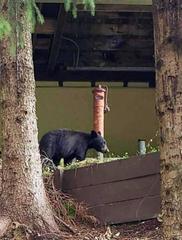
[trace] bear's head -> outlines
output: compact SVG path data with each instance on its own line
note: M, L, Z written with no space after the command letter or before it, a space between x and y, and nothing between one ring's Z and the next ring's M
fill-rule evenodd
M93 130L92 129L91 134L90 147L95 149L97 151L103 153L109 152L109 150L107 146L106 140L102 137L100 132L97 132Z

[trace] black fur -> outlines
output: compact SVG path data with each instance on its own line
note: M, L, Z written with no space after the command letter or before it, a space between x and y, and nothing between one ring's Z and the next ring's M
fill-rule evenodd
M104 153L108 151L107 145L105 139L101 136L100 132L96 133L95 131L91 131L91 133L88 133L70 130L64 129L61 129L57 130L51 131L45 134L40 141L39 147L40 149L40 153L42 157L47 157L52 160L56 166L59 165L60 159L64 157L64 163L67 164L71 163L74 158L75 158L80 161L84 160L86 156L87 150L92 148L99 152L100 152Z

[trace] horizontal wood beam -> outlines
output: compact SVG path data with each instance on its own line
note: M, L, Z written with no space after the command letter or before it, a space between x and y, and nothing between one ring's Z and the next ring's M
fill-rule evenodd
M80 82L91 82L91 85L94 86L96 82L123 82L125 87L126 85L127 87L128 82L148 82L150 87L154 87L155 85L155 72L154 68L150 67L126 67L116 68L110 67L106 68L98 67L91 67L73 68L69 68L66 70L59 70L53 74L49 75L47 75L45 70L46 66L35 65L35 77L37 81L56 81L60 83L58 84L62 87L64 82L75 82L73 81Z
M90 35L101 35L106 36L121 35L142 36L153 36L153 31L152 27L145 27L145 24L143 27L142 27L132 23L128 24L116 24L118 25L112 24L103 24L105 23L98 24L94 23L94 24L83 23L78 25L78 24L67 23L65 26L64 30L64 34L70 34L68 33L76 34L76 36L79 32L79 36ZM56 20L50 19L45 19L45 23L42 25L38 24L36 27L35 32L37 34L54 34L56 30L57 22ZM146 26L150 26L149 24ZM89 25L90 27L87 26Z
M99 12L151 12L152 10L152 5L136 5L132 4L134 5L128 4L97 4L96 7L96 13ZM78 12L81 11L80 7L79 9L78 7Z
M119 36L114 38L114 42L113 40L103 36L99 37L94 37L94 35L91 42L89 38L79 38L79 36L76 40L77 45L78 44L80 51L123 51L123 50L127 51L138 50L145 51L150 50L154 48L154 43L153 39L146 39L145 35L142 39L141 37L137 38L129 35L124 38L122 38ZM49 38L38 38L34 47L35 50L49 50L50 40ZM77 50L73 44L63 39L64 41L61 47L61 50L70 51L77 51ZM73 36L70 36L71 39L74 39Z
M107 72L112 72L110 71L115 72L154 72L154 68L152 67L75 67L77 68L73 67L67 67L67 71L72 71L76 72L85 71L90 71Z
M121 48L109 48L104 46L102 47L93 48L89 47L88 48L86 47L81 46L79 49L80 51L85 52L89 54L89 52L114 52L112 53L120 52L122 54L130 53L133 49L133 54L136 53L140 54L141 53L145 54L146 55L152 55L153 53L153 47L143 46L143 48L141 43L141 47L130 49L132 48L129 46ZM78 49L74 48L71 46L67 46L63 45L59 50L63 52L67 52L68 53L73 52L77 53ZM40 52L40 56L43 51L49 51L48 46L35 46L35 48L34 49Z
M84 13L86 12L79 12L78 18L76 19L75 19L69 14L68 13L67 19L67 23L72 23L73 25L76 21L77 24L87 23L88 24L96 24L94 23L100 24L104 23L105 24L128 24L132 22L136 24L144 25L151 24L152 26L152 12L121 12L115 11L111 12L99 11L101 12L97 12L95 17L94 17L89 14Z
M121 4L136 5L152 5L152 0L96 0L96 2L95 0L96 4ZM62 3L65 1L61 0L36 0L36 2L41 3Z
M110 2L112 3L107 2L107 4L104 3L96 4L96 9L95 7L96 13L99 12L151 12L152 10L152 5L150 4L125 4L121 2L117 4L113 2L114 3ZM78 13L84 11L84 12L86 11L90 12L90 10L84 10L83 5L84 4L78 4L77 7ZM60 4L63 5L62 1Z

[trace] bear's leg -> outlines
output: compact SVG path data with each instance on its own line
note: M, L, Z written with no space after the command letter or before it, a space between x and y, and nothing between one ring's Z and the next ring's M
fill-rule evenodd
M71 163L72 163L72 162L74 158L70 157L68 158L64 158L64 164L67 165Z
M86 156L86 153L84 152L79 152L78 154L77 152L76 158L78 161L82 161L85 160Z
M53 157L52 159L54 164L55 164L56 168L60 163L60 158L58 157Z

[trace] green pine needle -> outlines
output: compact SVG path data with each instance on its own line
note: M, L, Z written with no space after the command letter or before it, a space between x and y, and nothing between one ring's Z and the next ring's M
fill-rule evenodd
M2 12L4 5L7 9L6 15L1 14L0 19L0 39L4 38L9 36L11 44L15 44L15 42L17 47L23 47L23 41L22 37L23 25L26 24L31 26L31 32L34 32L35 26L37 22L42 24L44 23L44 19L39 9L36 4L35 0L0 0L0 12ZM64 0L64 4L66 12L67 11L71 11L74 18L78 17L77 16L77 0ZM82 0L83 5L86 10L90 10L92 15L95 15L95 0ZM25 20L23 23L20 19L20 14L24 11L25 16Z
M5 13L0 16L0 39L4 38L5 37L9 37L10 39L10 45L15 44L16 41L16 46L21 47L21 48L24 46L22 34L23 29L23 25L26 24L31 26L31 32L33 32L35 28L35 26L37 22L42 24L44 21L44 19L40 11L35 2L35 0L15 0L17 1L11 0L7 0L7 2L3 1L0 1L0 11L2 11L4 5L7 9L6 16ZM23 23L20 19L20 14L24 11L25 16L25 20ZM10 46L11 50L15 48L15 46Z
M64 0L64 4L65 10L66 12L71 11L72 14L75 19L77 16L77 0ZM84 5L84 9L87 10L89 10L90 11L92 16L96 15L95 14L95 0L82 0L82 4Z
M64 0L64 5L66 13L67 12L71 9L71 0Z

